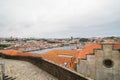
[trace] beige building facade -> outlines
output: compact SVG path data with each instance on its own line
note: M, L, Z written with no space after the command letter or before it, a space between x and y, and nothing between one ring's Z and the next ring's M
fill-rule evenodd
M87 54L87 58L85 59L79 59L79 61L77 65L77 72L78 72L88 77L90 77L95 80L120 80L120 49L116 49L113 44L104 43L100 45L102 46L101 49L94 49L94 54Z

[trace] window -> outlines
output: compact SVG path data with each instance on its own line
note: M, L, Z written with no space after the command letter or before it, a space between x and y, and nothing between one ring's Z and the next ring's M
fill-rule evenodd
M103 61L103 65L108 68L109 68L113 67L113 61L110 59L106 59Z

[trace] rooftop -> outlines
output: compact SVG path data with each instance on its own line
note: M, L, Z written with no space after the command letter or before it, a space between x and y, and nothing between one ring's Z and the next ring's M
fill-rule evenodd
M53 50L46 52L43 54L39 54L24 52L17 50L12 50L14 49L8 50L0 50L0 52L4 53L5 54L15 56L15 55L20 56L34 56L41 57L54 62L69 68L73 70L75 70L75 66L74 63L79 61L77 60L80 59L86 59L87 54L93 54L93 50L97 48L101 49L100 48L102 47L101 44L109 44L107 43L112 44L114 44L114 48L116 49L120 49L120 42L118 42L110 40L107 40L103 43L98 42L100 43L87 42L84 47L85 48L80 49L68 50L61 50L63 49L59 50L61 49L57 50Z

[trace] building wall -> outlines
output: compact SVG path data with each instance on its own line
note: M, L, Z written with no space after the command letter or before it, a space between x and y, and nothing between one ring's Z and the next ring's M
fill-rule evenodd
M2 69L2 65L0 63L0 80L4 79L3 78L2 74L3 75Z
M91 79L100 80L120 80L120 51L116 49L115 50L112 44L102 44L102 49L96 49L94 50L94 54L92 55L87 55L87 59L80 59L77 65L77 72L78 72L84 75L93 78Z
M2 58L0 58L0 80L3 80L3 72L4 66Z

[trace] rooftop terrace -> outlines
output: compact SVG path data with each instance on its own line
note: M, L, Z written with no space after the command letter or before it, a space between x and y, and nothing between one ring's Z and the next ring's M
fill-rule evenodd
M5 80L58 80L58 79L49 74L43 70L34 65L30 63L25 61L15 60L8 59L4 59L5 63Z

